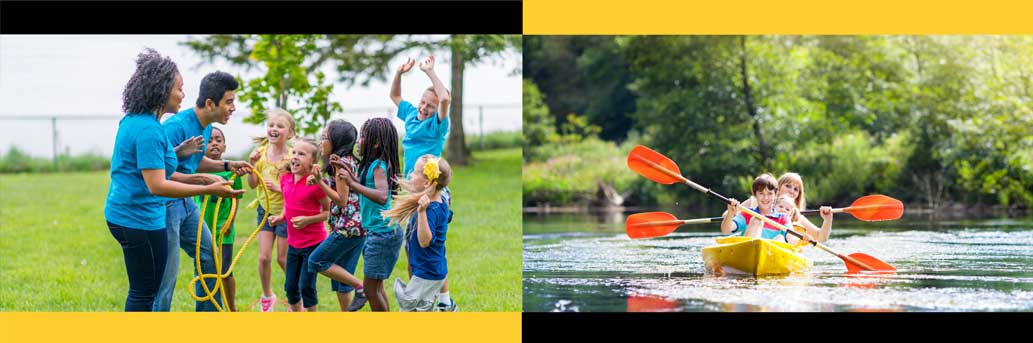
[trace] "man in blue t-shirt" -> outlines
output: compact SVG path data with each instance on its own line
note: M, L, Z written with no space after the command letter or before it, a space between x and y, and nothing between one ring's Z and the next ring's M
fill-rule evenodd
M430 56L420 63L419 67L430 79L433 85L424 91L417 107L401 98L401 75L409 71L415 65L416 61L410 58L398 68L394 76L390 93L391 100L398 108L397 117L404 122L406 131L402 141L404 153L404 160L403 177L410 174L419 157L428 154L440 157L449 129L449 119L448 115L451 98L448 90L434 71L434 57ZM455 311L456 307L448 292L448 284L446 279L438 295L438 311ZM446 187L442 193L443 202L451 207L452 195L450 189Z
M235 91L239 85L233 76L224 72L215 72L207 75L202 79L198 98L194 107L179 112L164 121L162 126L170 145L176 146L188 141L202 139L193 151L177 152L178 166L170 178L179 182L204 185L224 181L219 176L205 173L231 170L240 175L246 174L252 167L245 161L216 161L206 157L205 152L212 130L211 122L226 124L235 109ZM178 247L193 259L200 258L203 273L214 274L218 272L215 268L211 233L206 225L200 219L200 212L196 204L189 198L170 199L166 205L166 226L168 237L168 257L158 294L153 306L153 311L169 311L178 273L179 262ZM198 301L195 305L195 311L215 311L216 307L209 301ZM200 256L195 256L197 240L197 229L199 222L202 227ZM201 283L196 283L195 294L201 297L207 296ZM210 278L205 280L209 290L214 290L216 279ZM214 292L215 296L221 307L221 294Z

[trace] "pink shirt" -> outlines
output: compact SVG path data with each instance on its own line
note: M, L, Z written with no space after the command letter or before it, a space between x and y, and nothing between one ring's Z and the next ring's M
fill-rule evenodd
M280 184L284 200L284 218L288 227L288 245L297 249L310 247L321 243L327 235L323 221L314 223L299 229L294 227L291 218L298 216L309 216L319 214L322 209L319 200L327 196L318 185L307 185L304 177L295 182L295 175L289 172L281 177Z

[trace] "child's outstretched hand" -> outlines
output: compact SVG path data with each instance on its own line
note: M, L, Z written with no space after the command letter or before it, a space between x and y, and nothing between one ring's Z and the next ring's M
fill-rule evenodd
M421 212L425 212L431 202L430 198L425 194L419 199L418 204L418 211Z
M232 183L228 181L219 181L205 186L206 190L205 193L221 197L226 198L236 197L243 194L246 190L235 190L228 187L232 185Z
M419 67L422 71L427 72L432 71L434 67L434 64L435 60L433 55L432 55L430 56L429 56L421 62Z
M268 224L271 226L276 226L283 222L283 220L282 216L270 215L267 220L268 220Z
M259 152L257 149L253 150L249 156L249 160L252 165L256 165L261 156Z
M204 144L203 137L199 135L200 136L191 137L184 141L174 148L177 158L179 158L193 155L201 152Z
M310 173L311 174L306 177L306 184L310 186L316 184L320 177L320 171L321 169L319 164L313 164Z
M335 177L338 182L343 182L350 186L351 186L359 181L354 174L352 169L345 165L341 165L337 170Z
M416 62L415 59L414 59L410 57L398 68L397 73L399 74L403 74L411 70L413 66L414 66Z
M331 154L329 158L329 163L333 166L339 168L347 168L347 167L344 162L339 156L335 154Z
M275 192L280 193L281 191L279 184L271 180L264 180L265 185L268 190Z

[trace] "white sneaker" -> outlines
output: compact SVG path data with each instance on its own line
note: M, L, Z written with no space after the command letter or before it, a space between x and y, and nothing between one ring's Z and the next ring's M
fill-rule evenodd
M455 299L450 299L450 304L441 303L437 303L436 307L435 305L435 310L438 312L458 312L458 306L454 300Z

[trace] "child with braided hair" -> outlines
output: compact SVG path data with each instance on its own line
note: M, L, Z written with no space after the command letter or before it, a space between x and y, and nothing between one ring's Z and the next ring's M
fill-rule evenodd
M393 207L382 214L389 218L391 224L407 222L406 241L408 260L412 273L408 285L397 277L394 284L395 295L402 311L434 311L437 292L444 284L447 273L447 265L445 243L448 226L453 214L448 205L442 198L442 190L451 182L451 168L444 159L427 154L420 157L408 179L399 182L406 194L396 196Z
M363 288L372 311L389 311L389 305L383 285L384 280L388 279L398 259L403 239L400 226L391 223L382 216L381 211L390 208L392 195L397 194L398 185L396 181L399 174L398 133L390 119L381 117L368 119L361 127L357 144L362 158L357 171L349 171L347 167L338 169L345 174L340 180L346 182L349 190L359 193L361 220L361 226L366 232L366 240L362 253L364 259L363 274Z

